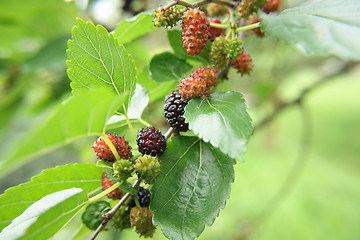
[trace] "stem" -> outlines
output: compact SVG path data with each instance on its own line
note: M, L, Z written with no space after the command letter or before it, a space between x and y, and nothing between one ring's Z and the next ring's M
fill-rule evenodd
M236 32L239 32L253 29L261 26L260 23L261 22L259 22L249 25L241 27L236 29Z
M122 182L118 182L116 183L107 189L91 198L87 201L87 204L89 204L98 200L106 195L117 188L122 184Z
M235 8L236 6L236 4L232 2L228 2L224 0L201 0L197 2L193 3L189 3L181 0L175 0L161 8L165 9L163 10L166 10L176 5L179 5L190 8L196 8L209 3L215 3L227 6L231 8Z
M116 159L116 160L120 160L120 157L115 147L108 137L107 138L106 134L102 134L101 136L102 138L109 147L112 152L114 155Z
M228 24L221 24L210 22L210 26L213 27L222 29L226 29L230 27L230 25Z
M126 109L125 105L123 103L124 115L125 117L130 130L135 140L136 140L136 135L133 127L130 120L129 120Z
M138 208L141 208L141 206L138 199L137 198L136 196L135 198L133 198L135 203Z
M164 134L166 140L171 136L174 131L174 130L171 126L166 133L165 132L165 136Z
M242 45L244 45L245 39L245 33L246 32L242 31L238 33L238 36L242 43ZM245 24L244 23L246 22L246 19L245 18L241 18L240 20L240 24L241 26Z
M140 118L139 120L138 118L138 121L147 127L151 126L151 124L144 120Z
M129 192L125 194L121 199L115 206L115 207L105 214L103 215L104 219L103 221L96 230L91 237L90 240L94 240L100 232L111 219L118 210L120 207L120 206L124 204L127 199L132 195ZM141 180L139 177L135 182L132 187L136 189L139 185L141 181Z

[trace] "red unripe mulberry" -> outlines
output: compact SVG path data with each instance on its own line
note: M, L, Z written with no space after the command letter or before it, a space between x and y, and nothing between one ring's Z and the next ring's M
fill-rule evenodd
M132 157L131 146L129 146L128 142L123 138L125 137L121 137L117 134L115 133L113 134L106 134L106 135L115 147L120 157L120 159L131 159ZM100 137L94 142L93 146L92 146L95 152L97 157L102 160L110 162L114 162L117 160L116 159L110 148L106 143L102 137Z
M121 189L117 188L106 195L108 196L108 197L115 200L121 198L123 193ZM106 175L105 171L102 175L102 187L103 191L104 191L114 185L112 184L111 184L106 176Z
M230 63L233 67L237 69L242 75L247 74L249 75L251 73L252 69L252 60L250 56L247 52L243 51L242 50L242 54L236 59L238 60L231 60Z
M210 24L205 15L204 12L197 8L198 9L190 9L183 14L182 35L184 48L188 51L186 52L192 56L200 54L206 46L209 34Z
M278 11L281 3L281 0L267 0L265 4L263 6L262 10L266 13L268 13Z

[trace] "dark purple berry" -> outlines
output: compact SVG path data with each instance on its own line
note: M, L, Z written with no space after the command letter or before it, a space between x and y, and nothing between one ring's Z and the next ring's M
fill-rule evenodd
M136 142L137 140L138 150L143 154L145 154L153 156L159 156L163 154L165 150L166 146L166 140L165 138L160 131L154 127L146 127L148 128L143 128L138 131Z
M186 132L188 129L188 123L185 123L185 119L183 115L185 111L185 106L187 105L187 101L184 101L178 91L173 91L168 95L167 95L165 99L164 110L164 115L171 127L178 131L181 131Z
M138 192L135 196L138 200L139 202L141 207L149 207L151 196L149 190L142 187L140 187ZM129 202L129 208L132 208L136 206L134 199Z

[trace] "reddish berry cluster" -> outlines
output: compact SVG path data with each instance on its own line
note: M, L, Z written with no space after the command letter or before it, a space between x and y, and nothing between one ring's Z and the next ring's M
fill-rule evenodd
M185 100L189 100L193 98L201 96L216 83L216 75L214 71L212 69L204 67L200 67L200 68L190 74L190 76L184 78L180 83L178 89L180 94Z
M154 233L155 229L155 228L152 222L152 218L154 213L149 210L149 208L145 207L133 207L130 213L130 220L133 226L135 226L137 232L142 236L146 238L148 237L152 237Z
M117 188L106 195L108 196L108 197L115 200L121 198L123 193L121 189ZM105 171L102 175L102 187L103 191L104 191L114 185L112 184L111 184L106 176L106 175Z
M106 134L106 135L115 147L121 159L130 159L134 156L132 156L131 147L128 143L124 138L125 137L121 137L117 134L116 133L112 134ZM117 160L116 159L110 148L106 143L102 137L99 137L92 146L95 152L97 157L102 160L110 162L114 162Z
M242 51L241 55L236 59L238 60L231 60L230 63L233 67L237 69L242 75L246 74L250 74L252 70L252 60L250 56L247 52L243 51Z
M263 6L262 10L266 13L274 12L278 11L281 4L281 0L267 0L265 4Z
M200 54L206 46L209 34L210 24L205 15L204 12L199 9L188 9L183 15L182 21L183 21L182 27L183 31L182 33L183 43L184 48L188 51L186 52L192 56Z

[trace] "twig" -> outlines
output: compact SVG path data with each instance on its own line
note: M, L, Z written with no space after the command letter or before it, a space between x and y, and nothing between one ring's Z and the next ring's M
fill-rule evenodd
M229 64L228 66L227 66L223 68L218 72L216 74L216 78L217 80L222 78L227 75L228 72L230 68Z
M298 97L293 100L288 102L284 102L278 105L272 113L266 117L260 122L259 122L255 128L255 131L257 131L265 126L269 123L274 119L275 119L277 115L287 108L301 103L306 96L312 91L318 88L323 85L323 84L332 80L337 76L344 73L345 72L352 68L355 65L352 63L347 63L334 72L331 73L324 76L318 81L312 85L304 89Z
M173 134L174 130L171 126L166 133L165 132L165 136L164 134L166 140Z
M100 232L105 226L112 218L116 212L117 212L121 205L123 205L127 199L132 195L129 192L125 194L121 199L115 206L115 207L105 214L103 215L104 219L102 222L93 234L90 239L90 240L94 240ZM135 182L132 187L136 189L139 185L141 181L141 180L139 177Z
M258 22L256 23L240 27L236 29L236 32L240 32L249 30L254 29L260 27L260 22Z
M232 2L228 2L223 0L202 0L194 3L190 3L180 0L174 0L174 1L168 4L161 8L164 10L171 8L172 6L179 5L186 7L192 8L196 8L209 3L216 3L228 6L228 7L235 8L236 6L236 4Z

